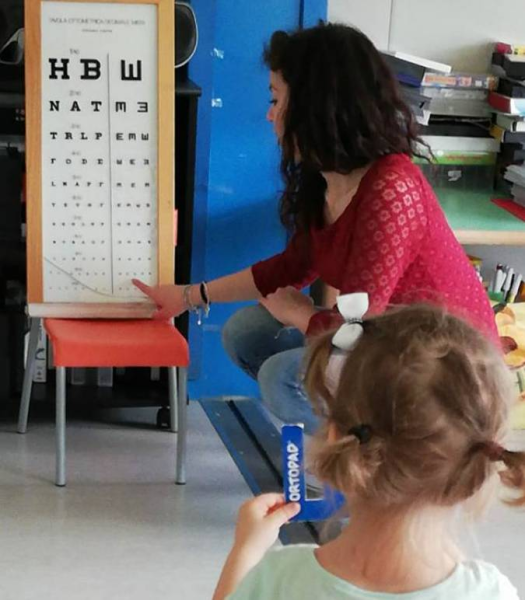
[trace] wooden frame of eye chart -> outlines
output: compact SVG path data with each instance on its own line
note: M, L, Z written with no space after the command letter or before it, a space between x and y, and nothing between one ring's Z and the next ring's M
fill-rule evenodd
M25 0L27 171L28 304L30 316L73 318L138 318L150 316L154 307L130 282L136 277L151 285L173 283L175 242L174 183L175 76L174 71L174 0Z

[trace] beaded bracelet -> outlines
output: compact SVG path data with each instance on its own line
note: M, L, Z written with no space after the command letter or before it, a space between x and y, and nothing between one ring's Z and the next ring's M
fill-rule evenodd
M191 290L193 286L190 284L191 285L186 285L183 290L183 300L184 306L187 311L194 312L197 310L197 307L192 303L191 298Z

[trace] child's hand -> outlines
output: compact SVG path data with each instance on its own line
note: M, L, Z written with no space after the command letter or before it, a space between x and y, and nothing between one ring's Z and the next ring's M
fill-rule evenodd
M300 511L300 505L296 503L286 503L283 495L274 493L259 496L243 504L239 512L235 535L235 541L234 546L228 557L212 600L223 600L231 594L251 569L255 567L276 540L281 526L294 516Z
M300 505L296 503L286 503L283 494L269 493L257 497L243 504L239 512L235 535L234 550L251 553L258 561L277 539L280 528L300 511Z

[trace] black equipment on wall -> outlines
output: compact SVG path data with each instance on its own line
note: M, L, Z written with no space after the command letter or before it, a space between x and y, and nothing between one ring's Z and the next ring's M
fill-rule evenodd
M187 64L194 54L198 44L198 28L195 14L191 6L185 2L175 2L175 68L179 68Z
M22 92L24 87L24 0L1 0L0 5L0 92Z
M0 47L3 47L9 39L15 32L24 27L24 0L3 0L0 4Z
M193 228L196 148L197 118L198 99L203 91L189 79L181 80L177 77L176 88L176 148L175 163L176 177L175 182L178 216L178 236L176 252L176 283L185 284L191 282L191 270L193 243ZM177 320L177 326L183 335L188 336L189 320L187 312Z
M175 58L176 80L175 88L176 96L176 178L175 182L178 214L178 242L176 252L176 283L181 284L190 282L193 244L194 187L197 123L197 107L202 91L188 76L188 63L195 53L198 43L198 28L196 16L189 2L175 1L175 33L176 41ZM187 313L177 319L177 327L187 338L189 331L189 318Z
M0 180L2 187L2 192L0 196L0 213L3 215L0 223L0 240L5 241L10 240L15 241L20 241L22 228L22 204L21 200L22 192L22 183L24 164L24 157L14 148L0 148Z

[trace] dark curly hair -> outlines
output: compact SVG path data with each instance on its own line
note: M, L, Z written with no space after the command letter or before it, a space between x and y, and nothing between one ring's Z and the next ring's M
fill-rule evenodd
M264 51L264 62L273 72L279 72L288 86L288 100L284 120L284 132L281 142L281 170L285 185L280 207L281 220L286 227L297 232L308 232L312 226L322 227L324 196L326 184L320 172L336 172L345 174L370 163L382 156L394 153L422 156L416 149L417 127L410 110L402 99L398 84L379 52L368 38L359 30L340 24L321 24L315 27L289 34L283 31L275 31ZM299 151L300 163L295 159Z

